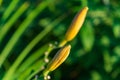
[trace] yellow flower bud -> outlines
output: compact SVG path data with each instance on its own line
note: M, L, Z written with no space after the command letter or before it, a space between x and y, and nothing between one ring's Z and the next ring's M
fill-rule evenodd
M66 41L70 41L76 36L80 29L83 23L87 13L88 9L88 7L83 8L78 14L77 14L72 22L72 23L69 28L67 32L66 33L65 37Z
M60 49L51 61L48 65L45 71L44 72L44 76L48 76L47 75L49 72L54 70L64 62L68 56L70 52L71 46L69 45L66 46Z

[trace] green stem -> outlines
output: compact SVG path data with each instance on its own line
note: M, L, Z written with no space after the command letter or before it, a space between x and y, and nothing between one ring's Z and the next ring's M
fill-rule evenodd
M61 41L59 45L59 47L63 47L67 42L65 39Z
M32 78L38 73L42 70L38 68L37 70L36 70L29 76L28 77L26 80L31 80L31 78ZM43 63L43 65L44 65L44 64ZM43 76L43 78L44 78L44 77Z

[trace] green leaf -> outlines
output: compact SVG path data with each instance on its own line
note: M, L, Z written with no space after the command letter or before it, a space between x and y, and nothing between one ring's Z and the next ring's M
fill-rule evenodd
M82 27L82 28L80 32L80 39L82 42L83 46L86 51L90 51L93 47L94 42L95 38L93 26L92 28L91 23L86 22L88 23L86 24Z

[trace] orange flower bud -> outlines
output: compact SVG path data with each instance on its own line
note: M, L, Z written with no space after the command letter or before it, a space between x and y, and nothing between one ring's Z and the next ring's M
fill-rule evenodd
M46 76L49 72L54 70L64 62L68 56L70 52L71 46L69 45L66 46L60 49L51 61L48 65L45 71L44 72L44 76Z
M76 36L80 29L85 19L88 9L88 7L83 8L78 14L77 14L72 22L72 23L66 33L65 37L66 41L70 41Z

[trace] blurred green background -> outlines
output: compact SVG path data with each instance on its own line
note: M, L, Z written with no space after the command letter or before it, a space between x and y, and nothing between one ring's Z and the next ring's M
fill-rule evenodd
M10 26L12 26L10 28L5 35L0 41L0 53L5 48L7 43L12 36L15 32L25 20L27 24L23 24L23 26L27 26L25 30L22 32L22 36L18 39L16 44L10 53L11 53L7 59L8 59L9 63L5 64L7 66L0 69L0 77L2 78L5 73L5 69L6 71L16 59L19 55L22 50L32 41L35 37L36 36L47 27L54 26L31 51L29 55L26 58L30 55L40 47L47 43L54 42L58 42L63 39L64 35L76 13L80 11L83 7L88 6L89 8L85 21L80 31L74 40L68 43L71 44L72 48L69 56L65 62L58 68L50 74L51 78L51 80L120 80L120 0L4 0L0 0L0 31L5 25ZM24 3L26 3L25 4L17 14L16 13L17 18L13 17L15 14ZM7 13L7 10L12 1L14 1L11 8L10 8ZM53 50L50 56L53 57L55 51ZM41 6L38 5L44 2ZM37 11L36 7L38 7ZM41 11L38 10L41 9ZM34 11L33 13L31 12Z

